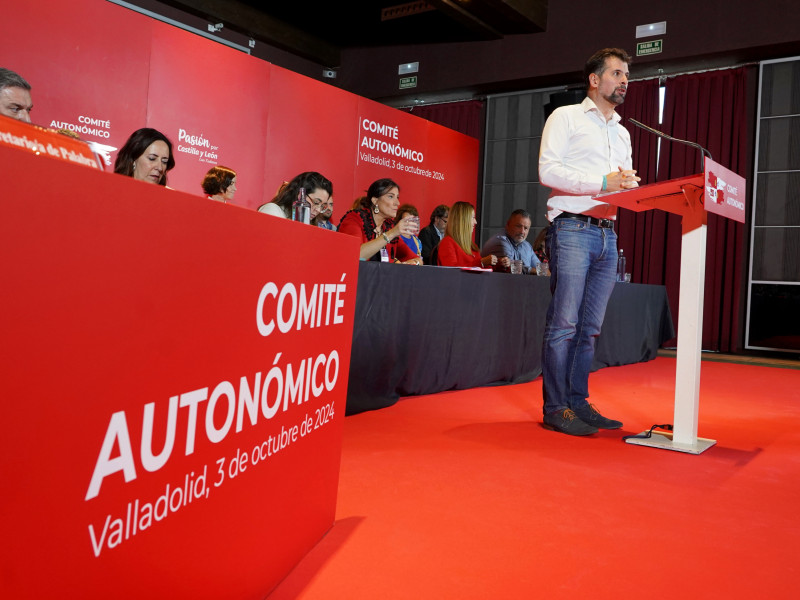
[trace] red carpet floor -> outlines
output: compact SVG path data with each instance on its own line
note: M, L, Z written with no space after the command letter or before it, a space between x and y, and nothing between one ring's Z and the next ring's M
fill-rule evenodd
M623 444L622 435L641 432L656 423L672 423L675 359L661 357L650 363L603 369L590 377L591 400L607 415L625 421L624 429L579 439L545 430L541 425L541 379L529 384L486 388L403 399L395 407L346 418L336 525L268 599L484 599L672 597L711 598L798 598L800 516L800 370L711 362L703 362L699 436L716 439L718 444L699 456Z

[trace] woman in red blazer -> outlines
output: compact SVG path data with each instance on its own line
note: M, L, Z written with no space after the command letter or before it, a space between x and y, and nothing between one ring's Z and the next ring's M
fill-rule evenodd
M450 210L449 218L446 226L445 235L437 247L438 251L438 265L456 267L490 267L496 263L498 259L494 254L481 258L477 245L473 241L473 234L476 223L474 207L466 202L456 202Z

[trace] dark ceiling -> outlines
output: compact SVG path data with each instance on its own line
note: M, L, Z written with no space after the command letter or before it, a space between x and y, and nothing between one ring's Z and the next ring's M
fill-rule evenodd
M328 67L340 67L342 50L351 48L491 40L510 35L545 31L547 16L547 0L423 0L412 2L397 0L360 0L340 2L312 2L305 0L274 0L270 1L248 0L165 0L165 3L215 22L223 22L226 28L236 30L253 38Z

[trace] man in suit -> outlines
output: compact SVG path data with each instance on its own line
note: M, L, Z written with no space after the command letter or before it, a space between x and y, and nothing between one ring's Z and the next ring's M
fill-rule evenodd
M421 230L418 236L422 244L422 256L424 264L431 264L431 254L433 250L443 238L449 214L449 207L443 204L436 207L433 211L430 218L430 224Z

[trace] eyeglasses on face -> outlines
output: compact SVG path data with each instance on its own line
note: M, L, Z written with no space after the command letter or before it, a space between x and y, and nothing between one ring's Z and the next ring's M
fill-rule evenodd
M307 196L307 198L310 202L312 204L316 207L323 209L330 206L332 207L333 205L332 201L324 201L318 198L314 198L313 196Z

